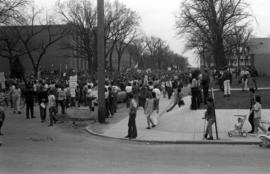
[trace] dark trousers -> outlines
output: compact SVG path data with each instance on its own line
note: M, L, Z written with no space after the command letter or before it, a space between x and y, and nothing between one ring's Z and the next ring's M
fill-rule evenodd
M90 111L94 111L94 107L92 101L92 97L87 97L87 104L89 107Z
M128 130L128 137L132 138L136 138L137 136L136 120L136 112L135 114L131 114L129 115Z
M251 131L249 132L254 132L255 128L254 121L254 112L252 111L249 116L249 119L248 119L251 126Z
M117 98L113 98L112 105L114 114L115 113L117 112Z
M61 107L61 113L64 114L65 114L65 100L58 100L58 105L62 106ZM58 106L57 105L57 107L58 107ZM58 110L58 109L57 108L57 110Z
M198 90L199 92L198 88L191 88L191 95L192 93L191 102L191 109L194 110L198 109L199 107L199 101Z
M0 136L2 134L1 132L2 124L3 126L3 121L0 121Z
M126 103L126 107L129 108L130 104L130 100L131 96L130 98L131 94L132 93L127 93Z
M173 91L172 87L167 87L168 99L172 99L171 98Z
M207 100L209 96L209 87L208 86L204 86L203 89L203 100L205 105L207 102Z
M42 108L40 105L40 115L41 121L45 121L46 119L46 108Z
M34 114L34 102L26 102L26 117L28 120L29 116L29 111L31 115L31 119L32 118L34 117L33 112Z
M57 120L55 116L56 116L56 108L54 107L50 107L49 109L50 123L51 127L53 124L53 122L54 124Z

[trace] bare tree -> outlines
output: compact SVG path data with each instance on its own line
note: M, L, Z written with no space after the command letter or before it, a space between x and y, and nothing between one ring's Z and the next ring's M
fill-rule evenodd
M71 40L66 43L65 48L69 49L73 49L74 54L73 56L79 59L84 59L88 61L88 68L90 73L96 72L97 58L96 48L97 38L96 28L97 26L97 15L96 6L88 0L82 0L76 1L68 0L70 1L64 2L58 1L58 12L63 18L63 23L68 23L69 27L69 35L71 36Z
M0 0L0 25L4 25L13 23L15 21L19 20L21 17L21 13L22 7L24 7L27 3L28 5L28 0Z
M16 29L16 34L18 37L22 48L25 52L25 53L30 60L34 71L35 76L37 77L40 66L41 61L44 56L47 52L50 47L51 47L65 36L66 28L62 26L58 27L55 24L51 18L47 16L45 22L41 22L42 20L39 15L40 15L42 11L41 10L37 10L33 7L31 12L29 15L25 15L23 21L22 21L20 26L15 27ZM44 35L45 37L41 39L40 40L40 35Z
M140 37L139 37L133 40L131 44L131 49L129 49L129 53L133 56L137 63L139 68L145 68L144 56L146 52L147 46L146 41L146 37L144 36Z
M165 58L165 53L168 52L169 48L168 44L163 40L162 39L157 37L152 36L146 40L147 48L149 55L152 59L153 63L153 65L157 65L157 68L160 69L161 69L162 60Z
M19 38L17 34L17 30L16 26L4 26L0 27L0 57L3 58L7 59L9 62L10 70L12 70L12 68L15 58L15 56L20 57L24 55L26 55L25 54L24 50L20 47L20 42Z
M178 34L182 35L186 34L190 36L187 38L193 38L198 32L206 38L208 43L210 44L212 53L217 67L222 67L227 65L227 61L226 56L224 45L224 40L228 32L233 29L234 26L243 24L246 25L251 15L246 9L249 5L243 0L186 0L181 5L182 8L180 14L176 18L176 23Z
M118 72L120 69L120 63L124 52L127 48L130 43L136 38L137 34L137 29L139 25L140 21L140 18L138 14L134 11L129 8L128 8L123 4L116 0L111 4L112 3L107 3L105 7L105 34L106 32L105 40L106 48L105 58L109 58L110 70L112 70L112 55L115 48L118 56Z

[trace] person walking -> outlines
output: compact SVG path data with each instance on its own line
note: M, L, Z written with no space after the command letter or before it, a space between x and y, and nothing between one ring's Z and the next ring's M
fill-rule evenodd
M156 126L151 119L151 115L153 114L154 108L154 100L150 91L149 90L146 96L146 101L144 109L144 114L146 115L147 123L148 127L145 129L151 129L151 128Z
M207 121L207 126L206 131L204 135L204 138L208 140L213 140L212 129L212 125L214 124L215 120L215 113L214 102L213 98L209 97L211 98L208 98L207 103L207 110L206 110L204 119L208 120ZM209 138L208 136L209 134Z
M136 100L135 99L133 94L131 94L130 97L130 102L129 113L128 130L128 136L127 134L126 138L133 139L137 138L137 134L136 121L136 116L138 105Z
M129 82L125 88L126 93L127 95L126 100L126 104L127 108L129 108L130 100L130 95L131 95L133 90L132 87L131 82L130 84Z
M223 77L224 83L223 81L224 89L224 97L229 97L231 94L230 82L231 80L231 74L229 68L224 72Z
M200 83L202 83L203 93L203 98L204 104L207 104L207 100L209 96L209 90L210 82L210 78L209 74L207 70L204 70L202 78L202 82Z
M61 108L61 113L64 114L65 114L65 107L66 93L64 90L64 89L63 85L59 90L58 88L58 104L60 104Z
M38 98L40 110L40 115L41 121L43 124L46 120L46 111L48 100L48 94L46 88L45 89L44 85L42 85L38 94Z
M151 91L155 93L155 98L154 96L155 100L155 108L158 114L159 112L159 105L161 96L161 92L157 85L155 85L153 91Z
M198 79L197 73L194 72L192 75L191 88L191 96L192 94L191 101L191 110L195 110L199 108L199 100L197 95L199 90L198 87L198 82L197 77Z
M48 102L49 114L50 118L50 122L49 126L54 126L52 125L58 121L55 116L56 116L56 99L53 91L51 90L49 91Z
M34 112L34 105L35 93L32 86L28 86L25 91L24 93L26 106L26 119L27 119L31 118L29 116L29 112L30 112L32 120L34 117L35 119Z
M13 95L12 99L13 98L14 109L14 113L21 114L21 105L20 107L21 99L21 89L17 86L19 85L15 85L15 90L14 88L12 95Z
M256 89L252 88L250 90L250 110L249 119L248 119L251 126L251 131L247 132L250 133L254 133L254 115L253 106L254 106L256 102L255 101L255 90Z
M254 133L257 134L258 134L259 128L266 134L267 132L267 130L262 126L261 121L261 113L262 107L261 102L261 98L260 96L256 96L255 101L255 103L253 107L254 115Z

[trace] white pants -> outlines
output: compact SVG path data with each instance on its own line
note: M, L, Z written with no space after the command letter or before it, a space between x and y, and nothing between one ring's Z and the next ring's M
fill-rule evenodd
M224 83L224 95L231 95L231 92L230 89L231 91L230 86L230 80L225 80Z

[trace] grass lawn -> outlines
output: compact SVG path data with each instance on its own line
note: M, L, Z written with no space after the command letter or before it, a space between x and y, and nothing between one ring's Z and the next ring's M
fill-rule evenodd
M223 96L223 92L219 91L218 91L216 92L215 93L215 103L216 109L249 109L249 93L244 93L241 91L232 91L232 93L230 97L225 97ZM263 109L270 109L270 90L259 90L258 92L257 90L257 95L260 95L262 99L262 105ZM206 108L204 105L203 108Z
M270 87L270 77L256 77L258 87L260 88L265 87ZM241 84L239 84L237 79L236 79L234 75L231 86L233 88L241 88ZM216 84L215 87L215 88L219 88Z

